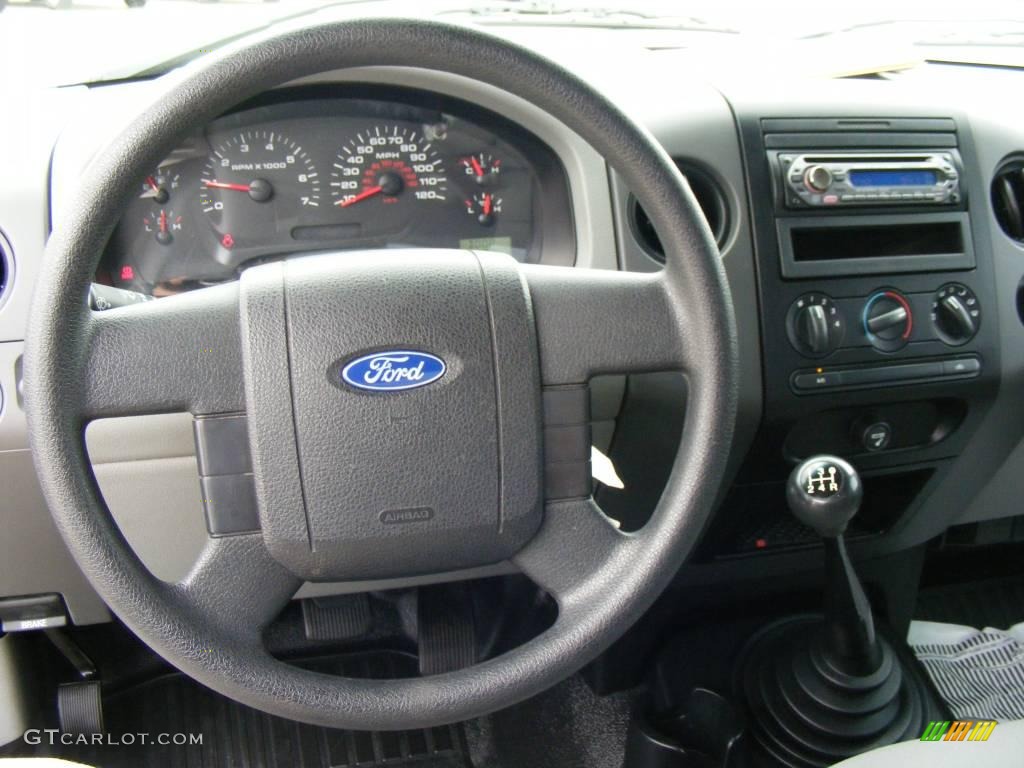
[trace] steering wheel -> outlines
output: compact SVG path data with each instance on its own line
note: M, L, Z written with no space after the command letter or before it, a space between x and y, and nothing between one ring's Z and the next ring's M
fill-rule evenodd
M520 47L468 28L392 19L334 23L266 38L192 69L91 164L74 206L64 212L49 241L31 312L25 355L26 408L38 476L58 528L87 578L124 623L168 662L207 686L237 701L279 716L331 727L386 730L433 726L475 717L531 697L581 668L619 637L657 598L693 546L721 485L735 418L739 361L733 312L721 259L688 185L653 138L595 90L564 69ZM96 314L85 299L101 254L135 186L188 132L268 88L314 73L363 66L406 66L454 73L501 88L542 108L582 136L620 173L650 215L666 249L665 269L649 274L521 265L502 255L442 250L315 255L249 268L239 281ZM301 669L271 657L261 635L305 580L369 579L443 572L509 560L556 600L558 615L550 629L512 651L467 668L428 677L393 680L346 679ZM211 538L190 574L179 583L161 582L144 567L113 522L92 474L82 435L89 419L171 411L207 416L245 414L259 514L259 530ZM677 370L687 377L686 421L670 479L648 524L636 533L621 533L590 497L589 451L559 465L565 436L555 425L586 421L586 384L595 374ZM340 374L364 358L412 351L419 364L391 371L391 379L425 386L368 392Z

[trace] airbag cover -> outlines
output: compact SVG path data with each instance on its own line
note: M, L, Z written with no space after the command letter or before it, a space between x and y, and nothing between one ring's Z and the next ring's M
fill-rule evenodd
M539 376L534 328L528 293L512 259L468 252L415 250L315 256L253 268L243 274L242 305L250 431L264 537L276 559L307 580L381 578L470 567L507 559L529 541L541 521ZM287 361L288 378L282 377L279 356Z

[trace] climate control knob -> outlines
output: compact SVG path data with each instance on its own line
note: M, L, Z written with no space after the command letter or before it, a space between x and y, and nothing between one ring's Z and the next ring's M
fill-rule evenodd
M845 321L841 311L830 296L822 293L809 293L800 297L791 305L787 315L786 323L789 340L796 350L806 357L815 358L823 357L835 351L841 344L845 330Z
M864 332L868 340L874 347L883 351L896 351L907 344L913 329L913 314L908 300L900 292L887 289L874 292L865 303L862 319Z
M960 346L971 340L977 332L981 321L981 309L976 296L970 289L960 283L948 283L940 288L933 297L932 308L932 319L936 334L944 343L953 346Z

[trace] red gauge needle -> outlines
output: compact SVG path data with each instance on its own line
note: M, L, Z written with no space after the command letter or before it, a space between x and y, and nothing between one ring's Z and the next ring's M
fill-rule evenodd
M485 194L483 197L482 206L482 210L484 215L490 215L492 208L492 196L489 194Z
M377 185L366 189L353 197L335 203L341 207L347 207L354 204L380 193L383 191L383 186Z
M167 229L167 215L165 210L161 210L159 218L159 228L162 233L166 233Z
M160 188L153 176L149 176L146 178L146 182L153 190L153 191L158 193L160 192Z
M479 177L484 177L484 172L482 167L475 157L471 157L470 160L474 173Z
M250 185L222 182L214 180L204 180L205 187L245 192L250 192Z

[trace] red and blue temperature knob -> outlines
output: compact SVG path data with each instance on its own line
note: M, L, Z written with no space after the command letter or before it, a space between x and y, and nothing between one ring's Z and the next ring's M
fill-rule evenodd
M910 338L913 330L913 315L910 303L905 296L895 290L884 289L875 292L866 300L862 315L864 333L869 341L874 347L883 351L895 351L906 345Z

